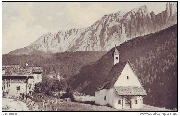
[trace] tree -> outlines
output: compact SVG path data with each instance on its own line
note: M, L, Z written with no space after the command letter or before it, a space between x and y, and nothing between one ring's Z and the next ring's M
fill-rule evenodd
M73 92L70 86L68 86L66 90L66 93L61 96L60 98L62 99L66 98L70 98L72 102L73 100L74 102L74 99Z
M59 81L58 85L58 89L59 91L64 90L66 90L68 86L67 83L66 79L62 79L64 80Z
M42 91L42 83L39 83L35 84L35 87L34 92L39 93L43 92Z

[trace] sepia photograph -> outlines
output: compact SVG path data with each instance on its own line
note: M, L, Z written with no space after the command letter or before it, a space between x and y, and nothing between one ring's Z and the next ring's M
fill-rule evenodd
M47 111L52 112L69 111L86 112L84 111L133 112L145 112L149 111L158 112L162 111L167 112L178 112L178 32L177 20L178 16L177 9L178 2L161 2L131 2L109 1L89 2L85 1L81 2L45 2L9 2L3 1L2 4L2 95L2 112L14 111L43 112Z

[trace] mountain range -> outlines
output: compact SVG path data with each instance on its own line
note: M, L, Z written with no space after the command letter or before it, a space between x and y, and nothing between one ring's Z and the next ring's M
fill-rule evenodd
M17 54L15 55L24 54L31 54L38 51L38 52L55 53L69 51L107 51L114 47L115 44L118 45L135 37L142 36L162 30L171 26L177 23L177 4L174 2L168 2L166 5L166 9L160 13L158 14L153 13L155 12L149 12L146 5L136 8L128 12L122 12L120 11L116 13L113 13L105 15L100 19L90 26L86 28L76 29L72 29L65 31L59 31L59 32L55 34L49 33L43 35L37 40L31 44L23 48L18 49L10 52L9 54Z

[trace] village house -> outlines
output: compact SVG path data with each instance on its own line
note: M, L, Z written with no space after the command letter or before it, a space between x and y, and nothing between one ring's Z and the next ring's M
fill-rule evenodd
M104 86L97 91L95 93L95 103L101 105L108 105L113 107L117 109L141 109L143 106L143 98L146 94L147 96L146 92L142 86L137 76L133 70L132 66L131 66L129 61L125 62L120 62L120 59L119 52L115 46L115 50L113 55L114 57L114 65L108 76L109 80L108 82L104 84Z
M22 67L18 65L9 65L7 66L3 66L2 71L3 69L2 78L2 92L3 96L17 96L17 98L21 94L27 95L27 94L31 95L34 90L35 84L41 82L42 80L42 71L43 73L42 67L38 67L26 66Z

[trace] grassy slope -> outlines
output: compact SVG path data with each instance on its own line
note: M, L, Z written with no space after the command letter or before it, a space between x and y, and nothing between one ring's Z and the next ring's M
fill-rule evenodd
M117 47L120 52L120 60L121 62L129 60L135 72L141 81L141 82L145 88L148 95L144 99L145 104L161 107L172 108L177 108L177 25L174 26L159 32L142 37L138 37L123 44ZM106 54L98 61L93 64L85 66L81 69L79 74L74 76L70 81L72 88L78 91L83 92L87 94L94 95L94 91L99 87L103 86L104 83L108 77L107 75L113 66L113 56L112 56L114 49L112 49Z
M26 62L31 65L38 66L42 66L44 70L44 73L45 75L50 73L59 73L63 76L68 78L75 74L79 73L80 68L85 65L89 64L96 61L107 52L85 52L81 51L83 52L68 52L53 54L40 54L22 55L15 55L9 54L3 55L3 65L21 64L20 63L24 66Z

